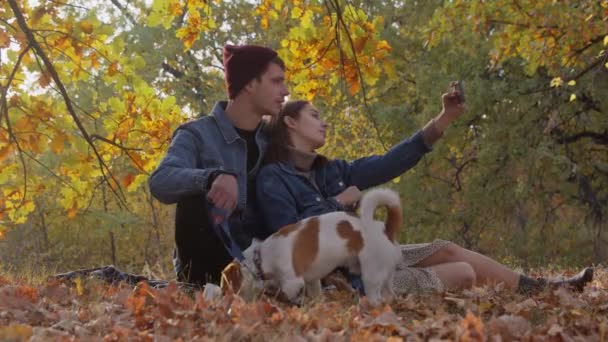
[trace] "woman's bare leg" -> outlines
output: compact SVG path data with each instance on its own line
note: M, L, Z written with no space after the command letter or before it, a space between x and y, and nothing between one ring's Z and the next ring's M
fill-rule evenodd
M446 289L456 290L468 288L472 287L476 282L476 275L472 266L465 262L452 262L448 263L444 263L431 266L427 268L434 271L437 275Z
M502 282L509 288L514 289L518 287L520 275L504 265L486 256L461 247L454 243L450 243L432 255L413 266L418 267L428 267L433 268L448 263L463 262L468 264L473 268L476 278L475 285L479 285Z

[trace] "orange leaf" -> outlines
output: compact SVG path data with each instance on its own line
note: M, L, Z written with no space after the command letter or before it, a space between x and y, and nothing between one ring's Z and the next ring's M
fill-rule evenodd
M8 144L0 148L0 162L1 162L8 158L8 157L11 153L13 148L12 145Z
M351 95L355 95L360 89L360 83L358 79L354 79L350 85L349 90L349 91Z
M49 86L51 81L51 76L50 74L46 69L41 75L38 80L39 85L44 88L48 87Z
M124 187L128 187L134 180L135 179L135 175L130 173L121 178L121 181Z
M366 43L368 39L368 37L364 36L366 37L362 37L355 39L354 44L354 49L357 54L361 53L364 48Z
M7 32L3 30L0 30L0 48L8 48L10 44L10 39Z
M100 65L98 58L97 53L93 52L90 55L91 63L91 67L94 69L98 69Z
M117 62L112 62L109 67L107 72L109 76L114 76L119 70L119 66Z
M483 323L480 318L476 316L470 312L468 312L464 319L461 322L461 327L463 331L462 335L460 337L459 341L483 341L485 336L484 331L484 327Z
M62 134L56 134L53 139L49 145L51 149L55 154L59 154L64 150L66 137Z
M75 207L70 208L67 212L68 219L69 218L74 218L76 215L78 211L79 210Z
M14 128L19 132L30 132L36 129L36 125L29 117L25 116L23 116L15 122Z
M169 5L169 11L172 16L180 16L183 12L182 6L180 2L178 1L172 1Z

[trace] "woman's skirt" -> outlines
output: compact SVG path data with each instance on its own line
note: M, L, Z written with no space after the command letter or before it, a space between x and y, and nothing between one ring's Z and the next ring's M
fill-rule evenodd
M401 261L397 266L394 278L394 290L397 295L421 293L437 291L443 290L443 284L435 272L431 268L412 267L432 255L451 242L437 239L430 243L409 244L401 245L401 249L403 257Z

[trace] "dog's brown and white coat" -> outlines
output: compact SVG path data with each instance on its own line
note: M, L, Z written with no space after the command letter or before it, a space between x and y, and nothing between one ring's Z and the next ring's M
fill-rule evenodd
M334 212L308 218L296 223L282 228L264 241L255 240L249 248L244 252L246 265L278 285L286 296L294 302L305 285L312 296L321 294L320 279L327 275L336 268L342 266L348 267L352 273L361 274L366 294L371 303L376 304L392 295L392 280L395 268L401 257L401 252L396 240L402 221L401 201L394 191L386 189L375 189L364 194L360 205L361 218L345 212ZM386 222L374 221L373 216L377 206L386 206L388 210Z

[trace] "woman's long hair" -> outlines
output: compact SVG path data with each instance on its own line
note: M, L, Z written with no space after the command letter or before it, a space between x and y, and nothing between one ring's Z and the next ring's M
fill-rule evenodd
M285 103L281 111L275 116L271 120L268 126L269 143L264 160L264 164L289 161L290 155L289 146L293 146L284 117L290 117L294 119L299 119L301 110L310 103L304 100L298 100Z

